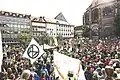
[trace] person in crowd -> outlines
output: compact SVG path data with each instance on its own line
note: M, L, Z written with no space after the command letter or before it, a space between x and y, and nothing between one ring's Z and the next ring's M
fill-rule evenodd
M92 80L93 77L93 80L96 80L101 79L99 80L105 79L106 75L106 74L105 70L102 71L103 68L104 70L106 66L110 66L114 68L114 74L112 78L119 78L120 74L119 72L120 64L120 38L112 38L112 39L94 40L85 39L81 41L81 43L78 48L77 46L72 45L72 50L70 51L68 51L70 47L67 47L68 43L64 44L64 49L58 48L61 53L61 54L68 55L71 57L78 59L83 62L81 64L84 71L84 74L86 78L86 80ZM39 79L48 80L58 80L61 78L59 77L55 78L54 67L56 66L52 66L53 60L53 55L52 53L52 57L50 53L46 53L46 55L43 59L39 58L33 65L35 66L35 69L31 71L31 70L32 64L31 66L30 60L23 58L22 54L23 55L25 48L24 44L22 47L17 45L15 48L15 45L13 49L13 47L7 48L6 49L3 55L2 68L2 72L3 80L12 79L10 80L15 80L19 79L24 80L30 80L34 78L36 80L41 80ZM27 74L28 76L28 71L27 73L24 73L24 71L25 69L30 70L30 73L29 78L26 78ZM65 74L64 76L63 74L63 79L66 80ZM36 74L31 74L31 72L36 72ZM52 60L48 62L47 60ZM99 71L98 70L97 72L98 68L100 68ZM70 71L69 75L70 77L70 73L71 73ZM47 55L49 54L50 56ZM67 79L69 79L68 77ZM61 75L62 77L62 74Z
M41 71L40 80L47 80L46 77L46 72L44 70L42 73Z
M17 80L29 80L30 76L30 70L24 70L21 75Z
M56 64L54 64L54 65L62 79L65 80L76 80L76 79L72 71L68 71L68 73L66 77L64 77L66 76L62 74L59 70Z
M88 66L84 74L85 74L85 76L86 80L92 80L92 76L94 75L90 72L90 67Z
M46 64L44 64L41 69L40 71L42 74L42 76L46 76L45 77L46 80L49 78L49 74L47 69L46 68ZM43 71L45 74L43 75Z

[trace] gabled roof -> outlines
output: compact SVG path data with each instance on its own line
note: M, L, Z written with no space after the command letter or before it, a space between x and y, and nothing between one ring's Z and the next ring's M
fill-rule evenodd
M67 22L67 21L63 15L61 11L54 19L55 19Z

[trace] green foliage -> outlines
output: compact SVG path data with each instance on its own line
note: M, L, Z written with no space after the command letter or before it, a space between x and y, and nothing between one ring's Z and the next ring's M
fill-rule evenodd
M33 37L29 34L25 33L20 33L19 35L19 39L26 47L30 41L32 38Z
M54 40L53 37L48 36L50 35L45 34L39 38L39 42L40 44L44 44L53 45L54 44Z
M58 44L62 44L63 39L62 35L59 35L55 38L57 38Z
M83 29L83 31L82 36L85 37L89 37L90 35L90 28L86 27Z

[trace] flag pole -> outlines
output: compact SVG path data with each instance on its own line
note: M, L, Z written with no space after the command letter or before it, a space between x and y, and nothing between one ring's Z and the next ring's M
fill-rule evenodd
M1 69L3 57L3 51L2 44L2 40L1 29L0 32L0 50L1 48L0 53L0 73L2 69Z

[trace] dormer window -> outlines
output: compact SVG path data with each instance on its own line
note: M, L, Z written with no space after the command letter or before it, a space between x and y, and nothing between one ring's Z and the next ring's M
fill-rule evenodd
M7 12L4 13L6 14L4 15L9 16L9 13Z
M1 13L3 16L5 12L2 11Z
M22 18L24 16L21 14L19 14L18 17Z
M13 13L12 16L16 17L16 15L17 14Z

